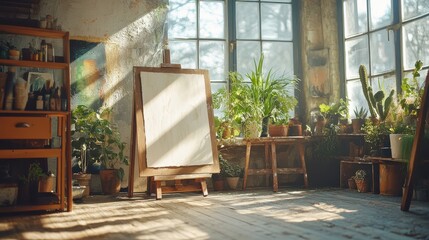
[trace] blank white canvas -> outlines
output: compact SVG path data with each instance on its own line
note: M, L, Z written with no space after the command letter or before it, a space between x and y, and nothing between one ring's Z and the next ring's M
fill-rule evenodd
M204 75L200 74L161 73L155 72L140 72L141 82L146 145L146 159L147 167L151 168L172 167L192 166L213 164L213 156L208 115Z

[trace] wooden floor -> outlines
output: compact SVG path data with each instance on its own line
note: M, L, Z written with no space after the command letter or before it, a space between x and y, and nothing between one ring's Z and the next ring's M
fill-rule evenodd
M107 196L91 196L82 203L75 204L72 212L25 214L15 214L11 216L0 216L0 239L160 239L164 240L179 239L348 239L429 239L429 202L412 201L410 212L400 212L400 197L391 197L376 195L369 193L359 193L342 189L328 189L306 190L282 189L277 193L266 189L229 192L209 192L208 198L196 193L185 193L165 195L161 201L138 194L132 199L128 199L125 195L117 197Z

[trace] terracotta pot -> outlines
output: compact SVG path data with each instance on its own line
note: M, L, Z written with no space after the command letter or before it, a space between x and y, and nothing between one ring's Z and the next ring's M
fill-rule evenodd
M355 134L362 133L362 129L361 129L364 124L365 120L363 119L352 119L352 123L353 133Z
M239 179L241 178L238 177L228 177L226 178L229 188L233 190L237 189Z
M288 134L288 125L269 125L269 136L274 137L287 136Z
M380 167L379 171L380 171L379 177L380 193L382 195L396 196L400 196L402 191L402 187L405 179L405 165L400 164L396 163L380 163Z
M364 193L369 191L369 185L367 180L363 179L355 179L355 181L358 192Z
M41 192L53 192L54 190L55 177L51 176L42 176L40 177L39 178L39 182L38 191Z
M222 179L215 179L217 180L213 180L213 189L216 191L220 191L224 190L224 182L226 182Z
M103 193L107 195L111 195L119 193L121 185L121 182L118 175L118 170L116 169L103 169L105 170L100 170L100 175L102 190Z

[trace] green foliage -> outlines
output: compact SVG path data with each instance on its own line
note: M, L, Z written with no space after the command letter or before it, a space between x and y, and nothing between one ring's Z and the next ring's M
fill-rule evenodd
M338 139L338 135L337 134L339 129L338 125L330 124L323 129L323 139L316 144L315 147L315 151L316 155L322 159L328 159L337 154L338 149L339 145Z
M243 169L240 165L233 163L230 162L225 159L219 154L219 158L220 168L221 170L220 175L226 177L241 177L243 173Z
M96 111L84 105L78 105L72 112L72 123L74 126L74 130L72 130L72 156L79 158L84 154L85 154L89 164L100 163L102 168L107 169L119 169L119 173L121 180L124 174L124 170L120 167L120 164L128 165L128 158L124 155L125 146L125 142L121 141L120 135L116 125L107 120L111 110L106 108L104 111Z
M44 173L42 168L41 168L39 163L31 163L29 167L28 176L27 178L29 182L36 182L38 181L40 176L46 176L46 174Z
M289 119L288 112L296 106L297 102L296 98L291 95L289 91L295 89L298 80L294 75L292 78L282 75L277 75L270 69L266 75L262 71L264 59L264 55L261 55L258 62L254 61L254 70L246 74L246 79L240 74L236 72L229 73L230 85L230 89L221 89L214 95L215 108L223 106L216 103L223 103L225 111L224 115L229 119L240 124L250 121L260 122L264 118L273 116L273 120L278 119ZM218 101L220 96L224 101Z
M423 64L421 60L417 60L415 64L415 68L413 70L412 75L412 79L403 78L401 87L402 93L398 96L400 106L403 108L405 116L410 116L417 117L418 110L420 109L422 96L423 95L424 87L423 85L419 85L418 81L418 77L420 77L420 73L419 73L422 68Z
M365 119L367 118L368 110L367 110L363 107L358 108L357 106L354 110L355 118L356 119Z
M381 146L385 139L384 138L390 133L389 126L385 123L378 123L380 124L375 123L369 119L365 121L365 124L362 130L366 133L365 134L364 138L366 143L367 143L371 150L378 150Z
M377 118L381 121L385 121L389 114L393 101L393 96L395 92L392 88L391 92L385 100L385 94L383 90L380 90L373 94L373 90L369 83L367 71L365 65L360 65L359 70L359 74L363 93L368 104L368 108L372 118Z
M360 169L356 171L355 174L354 179L357 180L363 180L365 179L367 174L364 170Z
M339 119L347 119L348 117L348 112L349 100L339 99L339 101L337 102L332 103L328 105L323 103L319 105L320 114L326 119L329 120L330 123L337 124Z

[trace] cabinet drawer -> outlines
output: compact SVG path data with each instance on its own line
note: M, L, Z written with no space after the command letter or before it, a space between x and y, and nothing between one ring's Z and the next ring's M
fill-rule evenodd
M0 120L0 139L49 139L52 137L51 130L51 118L47 117L2 117Z

